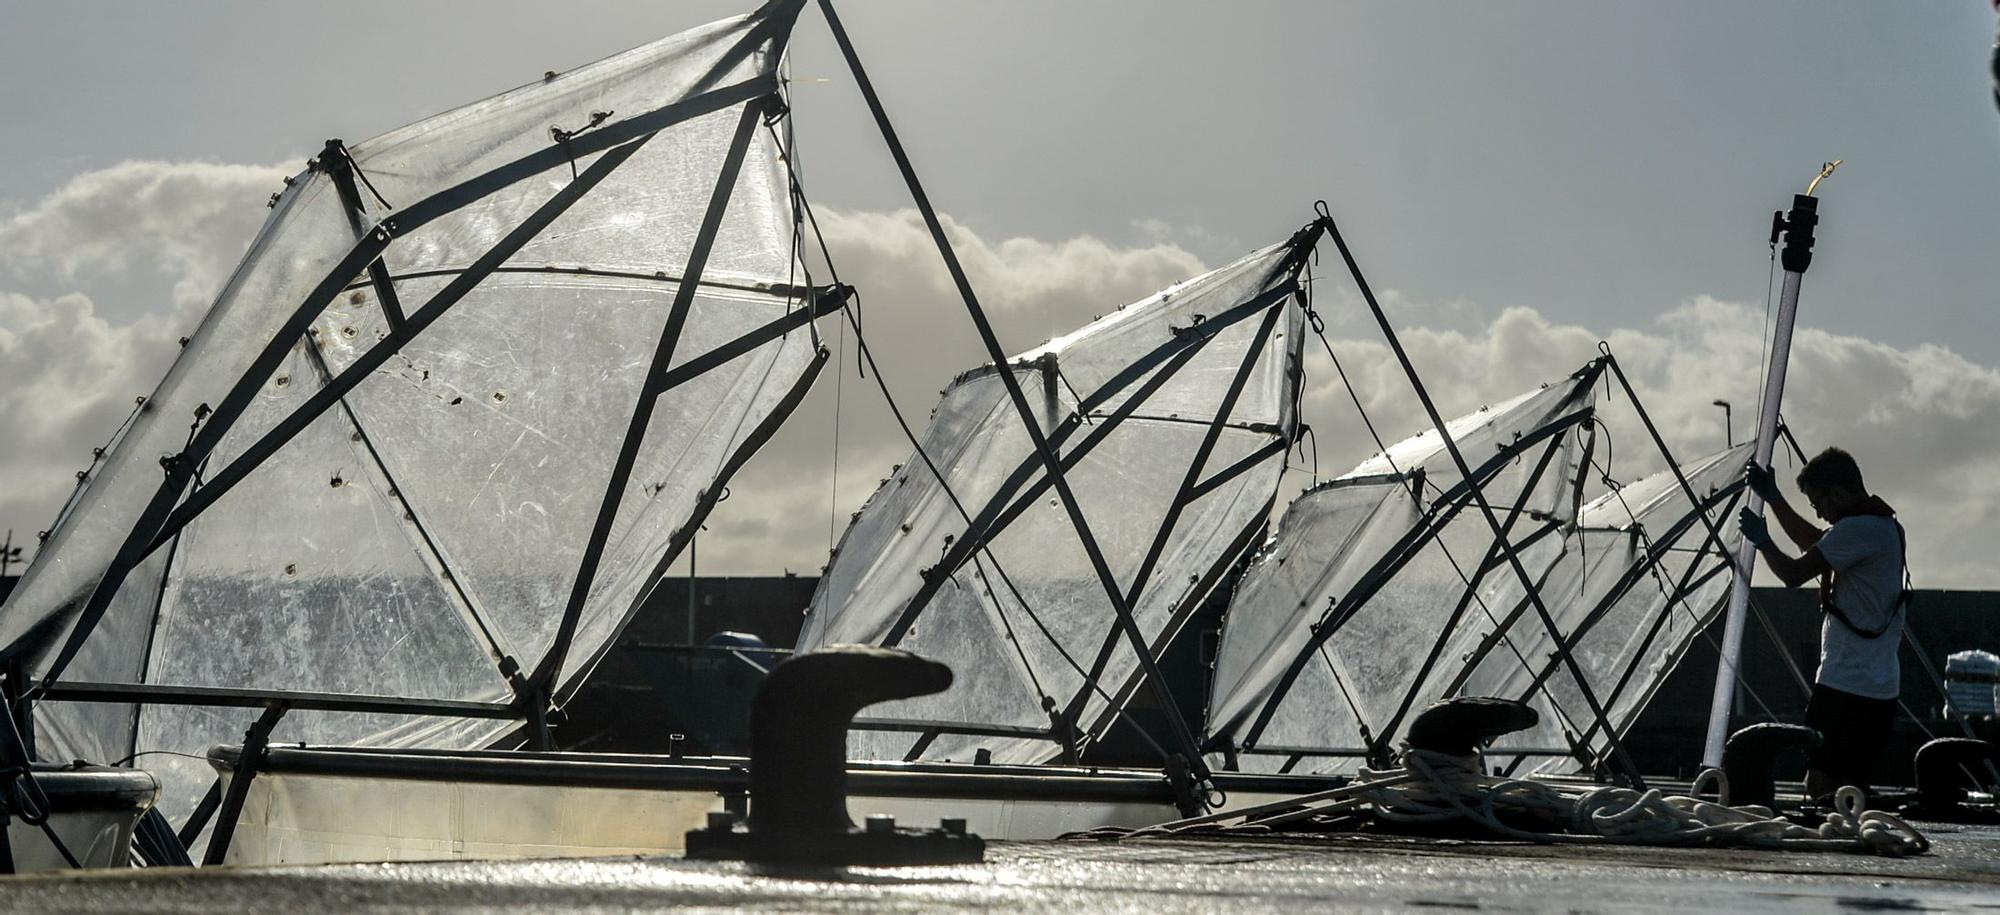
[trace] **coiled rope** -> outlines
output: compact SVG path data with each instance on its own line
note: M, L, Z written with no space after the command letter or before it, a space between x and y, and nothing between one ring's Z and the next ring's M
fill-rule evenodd
M1479 755L1455 755L1406 747L1396 767L1362 770L1359 779L1350 785L1283 801L1129 830L1112 827L1075 834L1067 838L1118 839L1179 835L1193 832L1264 833L1285 823L1334 814L1368 813L1391 823L1428 824L1467 820L1501 837L1547 844L1666 845L1860 852L1895 857L1926 853L1931 845L1917 829L1887 811L1863 809L1864 795L1857 787L1842 787L1835 797L1835 809L1817 829L1796 824L1759 805L1732 806L1651 790L1606 786L1575 793L1539 781L1486 775Z

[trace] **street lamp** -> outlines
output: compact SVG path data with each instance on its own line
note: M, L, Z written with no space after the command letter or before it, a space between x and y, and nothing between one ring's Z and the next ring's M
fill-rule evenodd
M1712 402L1713 406L1721 407L1724 413L1725 437L1725 450L1733 445L1733 438L1731 418L1731 404L1728 400L1717 399Z

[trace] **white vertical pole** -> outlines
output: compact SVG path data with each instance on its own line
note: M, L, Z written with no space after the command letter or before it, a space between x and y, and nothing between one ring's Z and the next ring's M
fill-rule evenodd
M1784 233L1786 243L1782 253L1784 276L1768 372L1758 418L1755 459L1760 466L1769 467L1774 452L1778 420L1803 273L1810 264L1817 200L1808 194L1795 196L1792 210L1773 228ZM1737 685L1744 626L1755 562L1755 547L1746 539L1740 541L1735 555L1735 567L1702 759L1705 766L1720 767ZM1746 495L1745 508L1761 517L1766 505L1754 492ZM1832 164L1823 169L1821 177L1831 172Z

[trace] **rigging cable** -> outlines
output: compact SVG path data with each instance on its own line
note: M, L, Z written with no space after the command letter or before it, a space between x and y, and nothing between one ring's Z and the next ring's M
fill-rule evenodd
M1687 606L1685 596L1675 597L1667 587L1656 566L1649 573L1657 588L1668 601L1665 611L1670 614L1678 607L1687 614L1690 623L1710 647L1720 652L1720 643L1715 634L1709 630L1692 608ZM1764 713L1768 717L1776 718L1773 709L1749 683L1740 669L1735 674L1738 685ZM1647 547L1649 553L1655 548L1655 544L1624 499L1621 490L1615 489L1613 491L1633 522L1632 531Z
M851 307L841 309L847 320L841 327L843 349L847 328L852 327L856 344L858 373L872 378L899 429L961 517L969 525L972 518L963 503L913 430L890 390L863 334L859 317L860 293L856 289L850 297ZM1166 759L1172 755L1097 683L1053 635L986 544L979 547L1006 588L1062 660L1072 668L1092 690L1130 724L1141 739ZM833 283L842 285L826 241L790 158L784 160L792 183L798 190L798 199ZM1024 668L1039 692L1039 681L1019 640L1013 637L1013 627L1001 602L994 600L995 611L1006 628ZM838 509L830 509L830 544L832 539L833 516ZM835 436L838 440L839 417L837 404ZM984 568L974 564L983 580ZM1043 692L1042 699L1054 698Z
M1667 598L1666 612L1670 613L1677 607L1684 611L1695 629L1711 647L1720 652L1720 642L1687 603L1685 595L1676 596L1667 585L1656 564L1648 572L1663 597ZM1657 549L1657 545L1639 521L1623 494L1622 486L1612 486L1610 490L1627 513L1632 525L1631 531L1646 545L1649 554ZM1776 718L1775 712L1749 683L1739 668L1734 674L1740 688L1754 701L1767 717ZM1608 466L1598 465L1593 459L1592 466L1599 470L1604 480L1612 482ZM1780 643L1780 653L1796 673L1796 663ZM1610 435L1608 429L1604 429L1608 456ZM1705 540L1701 553L1705 552L1707 544ZM1697 505L1695 511L1704 511Z
M1324 322L1308 304L1307 315L1313 330L1331 359L1344 387L1384 461L1389 465L1391 472L1408 484L1412 497L1419 502L1423 501L1423 486L1436 486L1426 477L1419 481L1411 481L1403 473L1387 448L1324 332ZM1435 542L1486 617L1498 630L1499 622L1442 539L1436 537ZM1575 723L1544 684L1541 689L1555 711L1571 729L1575 729ZM1531 676L1535 673L1509 635L1503 632L1502 639ZM1325 640L1320 640L1319 649L1323 658ZM1327 659L1329 670L1333 668L1332 661ZM1334 672L1335 680L1339 684L1339 674ZM1365 726L1357 713L1357 722ZM1308 265L1308 277L1310 282L1310 265Z

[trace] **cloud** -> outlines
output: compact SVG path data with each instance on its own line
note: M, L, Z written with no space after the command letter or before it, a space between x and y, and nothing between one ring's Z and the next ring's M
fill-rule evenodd
M734 496L716 514L701 545L702 569L731 574L771 574L782 568L816 575L852 512L911 450L871 376L859 375L853 335L830 320L821 329L837 357L787 425L730 486ZM944 385L965 369L990 361L919 215L913 209L884 213L818 209L817 214L841 280L861 290L861 321L890 391L919 436ZM1120 248L1086 236L1054 242L1027 238L987 239L946 217L945 228L1006 352L1019 352L1204 269L1197 257L1170 243Z
M26 534L46 526L91 454L159 378L191 324L267 213L262 201L279 183L277 168L132 162L79 177L41 202L0 219L0 422L11 443L0 455L0 524ZM1936 344L1900 348L1805 327L1795 337L1785 415L1809 449L1837 443L1857 454L1874 488L1902 510L1911 530L1911 562L1922 587L1991 587L1985 546L2000 534L2000 373ZM1764 336L1761 310L1711 298L1659 303L1659 317L1638 327L1598 328L1552 322L1532 309L1483 310L1474 302L1415 302L1386 289L1381 295L1429 391L1446 414L1463 412L1568 374L1608 341L1676 454L1684 461L1722 446L1720 398L1733 402L1735 437L1747 437L1754 421ZM851 512L910 450L869 376L857 374L852 334L830 319L820 331L839 355L794 418L737 479L700 542L703 574L816 573ZM819 211L841 279L862 289L862 320L894 396L919 434L946 381L987 357L915 213ZM1197 257L1167 240L1125 247L1094 239L990 239L961 224L946 227L1007 351L1024 349L1203 269ZM1392 441L1423 429L1422 411L1369 314L1330 266L1323 262L1315 296L1348 377L1378 430ZM1316 350L1307 363L1306 415L1317 431L1321 475L1338 474L1365 458L1374 447L1328 357ZM1661 466L1625 396L1615 392L1601 402L1612 433L1614 475L1627 481Z
M44 199L0 218L0 429L6 429L8 445L0 456L0 529L14 528L18 543L48 526L93 454L132 411L135 397L150 392L178 352L177 339L189 331L267 214L262 202L283 180L276 168L155 162L132 162L81 175Z
M1898 508L1910 534L1910 564L1918 587L1993 588L1988 544L2000 531L2000 373L1936 344L1900 348L1804 326L1794 337L1782 415L1808 453L1834 444L1855 453L1873 489ZM1675 457L1684 463L1723 447L1725 414L1712 401L1731 402L1737 442L1753 435L1766 341L1761 310L1701 296L1668 308L1646 327L1602 330L1552 323L1530 308L1511 308L1495 316L1477 334L1407 327L1399 333L1429 391L1448 417L1561 377L1597 354L1598 340L1606 340ZM1378 429L1391 441L1427 428L1425 418L1405 376L1378 334L1374 340L1347 337L1334 345ZM1336 475L1364 459L1374 448L1324 355L1317 370L1310 361L1306 413L1317 425L1323 475ZM1599 411L1610 428L1614 477L1628 481L1664 467L1628 397L1600 387ZM1786 486L1797 462L1781 449L1777 463ZM1320 308L1360 308L1357 302L1337 301Z
M23 289L88 285L113 313L133 316L154 312L167 303L179 308L201 308L214 295L268 213L261 204L280 187L286 174L280 167L134 161L79 175L47 197L0 220L0 268L8 285Z

